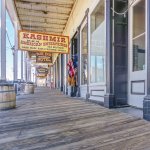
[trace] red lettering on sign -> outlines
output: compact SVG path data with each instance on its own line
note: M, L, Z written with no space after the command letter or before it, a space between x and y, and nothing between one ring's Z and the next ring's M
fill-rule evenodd
M43 40L44 40L48 41L48 36L43 36Z
M42 36L41 35L37 35L37 40L41 40L42 38Z
M31 34L30 37L30 39L36 39L35 34Z
M50 36L50 41L52 41L56 42L56 37L54 37Z
M61 38L61 42L63 43L66 43L65 38Z
M23 33L23 38L25 38L29 39L29 34L27 33Z
M57 42L60 42L60 37L57 37Z

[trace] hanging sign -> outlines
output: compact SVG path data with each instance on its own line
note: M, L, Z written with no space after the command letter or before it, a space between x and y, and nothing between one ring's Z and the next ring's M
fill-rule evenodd
M36 77L40 78L44 78L48 75L42 74L37 74Z
M52 63L52 53L44 52L37 52L36 55L36 62L39 63Z
M39 52L37 51L43 52L60 53L69 53L69 36L55 35L52 34L38 33L27 31L20 30L18 34L18 39L19 49L22 50L26 51L30 51Z
M36 70L38 74L48 74L48 69L46 68L38 67Z
M36 55L36 53L34 52L30 52L28 53L30 58L37 56Z

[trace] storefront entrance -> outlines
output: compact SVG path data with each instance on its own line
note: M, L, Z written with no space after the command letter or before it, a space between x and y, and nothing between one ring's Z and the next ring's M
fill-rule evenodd
M112 32L113 38L112 36L113 49L112 48L113 53L112 55L114 60L113 61L114 67L113 65L114 87L114 92L115 98L114 105L115 107L122 106L126 106L127 104L127 96L128 72L128 31L128 14L124 15L118 14L115 12L124 12L128 7L128 1L122 1L116 0L114 1L113 1L112 5L114 9L113 10L115 11L112 11L114 18L112 21L112 28L113 28Z
M77 51L78 53L77 48L77 43L78 45L77 40L78 34L76 33L72 39L71 42L71 59L73 63L73 65L77 65L78 57ZM77 84L78 76L77 71L79 70L75 69L77 66L74 66L75 78L74 76L75 81L74 85L73 85L69 88L71 88L70 96L73 97L77 96L78 85Z
M143 106L143 101L146 91L146 66L146 18L146 1L144 0L136 0L129 10L129 53L128 64L129 68L129 72L128 77L129 75L128 90L128 104L134 106L142 108Z

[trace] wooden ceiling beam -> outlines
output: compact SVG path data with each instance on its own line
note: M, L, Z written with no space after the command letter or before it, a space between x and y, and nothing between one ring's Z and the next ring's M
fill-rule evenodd
M28 8L18 7L16 8L20 11L26 11L34 13L43 13L44 15L47 14L51 14L56 15L56 14L60 15L64 15L64 16L68 17L70 13L70 11L64 12L59 9L58 11L56 10L47 9L43 9L39 8L38 10L32 8Z
M33 2L39 4L61 4L63 5L72 4L73 6L74 0L15 0L18 2L24 2L29 3Z
M53 32L41 30L31 30L31 32L41 33L50 34L62 35L62 32L54 32L53 30ZM26 30L28 31L28 29L23 29Z
M64 30L64 27L59 27L51 26L47 27L49 26L45 27L47 26L37 25L39 26L33 25L31 25L27 24L29 25L24 25L22 24L23 29L24 27L33 28L37 28L50 29L57 29L55 30L59 29Z
M65 27L66 22L61 22L58 20L54 21L50 21L52 22L46 20L47 24L54 25L64 25ZM31 19L35 24L40 23L40 24L44 24L45 22L45 20L34 20L36 19L33 20ZM22 19L20 19L21 23L24 24L27 22L29 23L30 19L26 18Z
M67 19L63 19L59 17L60 18L54 18L54 15L53 17L49 17L35 16L23 14L20 14L19 16L20 20L23 20L28 19L28 21L40 20L38 21L42 20L43 21L44 19L44 23L46 18L47 22L50 22L51 24L51 21L56 21L57 23L57 21L65 23L67 22Z
M49 29L37 27L35 28L36 27L32 28L28 27L23 27L24 30L35 31L49 32L54 33L62 33L63 30L61 29L51 29L53 28Z
M38 17L44 17L59 18L68 19L69 17L69 13L68 15L66 14L52 13L45 13L41 11L37 11L33 10L30 11L26 9L18 9L17 7L18 14L21 15L35 16Z
M39 23L35 22L31 22L31 24L27 21L23 21L21 22L22 26L34 26L38 27L51 28L59 28L64 29L65 25L51 24L43 23L37 22Z
M62 13L60 12L67 13L71 11L71 7L69 7L69 8L64 6L62 7L58 5L59 6L55 5L56 6L51 5L41 4L39 5L35 3L29 3L29 4L21 2L17 2L16 4L17 8L23 8L37 10L48 10L49 12L49 10L53 12L58 12Z
M57 6L63 8L71 8L72 10L72 4L65 4L51 3L43 3L29 2L20 1L14 0L17 2L15 3L20 3L30 5L37 5L38 6L42 5L51 6Z
M60 21L54 22L55 21L51 22L46 21L47 23L44 22L44 20L40 21L36 20L32 20L31 18L32 22L31 24L33 25L34 24L38 25L36 24L43 24L47 25L45 24L52 26L50 25L55 26L64 26L65 27L66 22L64 23L58 22ZM29 24L29 21L31 20L27 19L28 20L24 19L25 20L21 19L20 20L22 25L26 24L24 25Z

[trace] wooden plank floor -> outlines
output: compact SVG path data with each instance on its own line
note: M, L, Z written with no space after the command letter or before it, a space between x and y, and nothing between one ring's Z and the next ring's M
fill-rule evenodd
M82 100L72 99L65 96L55 90L51 90L47 88L37 88L35 95L30 95L20 96L17 101L17 108L7 111L0 111L0 150L43 150L47 149L58 150L121 150L150 150L150 123L145 121L138 118L133 117L129 115L112 110L107 109L95 104Z

